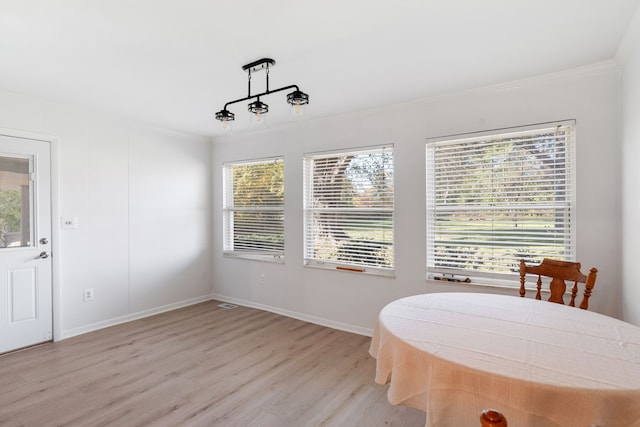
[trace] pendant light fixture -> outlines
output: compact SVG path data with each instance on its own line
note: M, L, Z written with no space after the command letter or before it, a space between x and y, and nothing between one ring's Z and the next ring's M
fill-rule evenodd
M301 91L297 85L290 85L272 90L269 89L269 69L275 65L275 60L268 58L263 58L245 65L241 68L248 73L248 94L246 97L227 102L222 110L216 112L215 118L221 122L222 129L231 133L232 124L235 119L235 114L228 110L229 105L236 103L254 99L256 100L248 104L248 111L253 114L252 118L255 123L264 123L265 115L269 110L269 106L260 100L260 96L265 96L274 93L290 89L295 90L287 95L287 102L291 107L291 114L295 117L303 117L305 112L305 107L309 102L309 95ZM251 81L252 73L265 69L266 79L266 90L260 94L251 95Z
M263 124L265 120L265 114L268 113L269 109L268 105L260 101L259 96L256 101L253 102L248 105L248 111L253 114L252 118L252 122L256 124Z

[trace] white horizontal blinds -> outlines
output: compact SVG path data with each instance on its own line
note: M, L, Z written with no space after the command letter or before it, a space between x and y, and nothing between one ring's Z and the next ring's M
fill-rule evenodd
M225 198L224 202L225 224L225 237L224 248L226 253L261 255L268 257L282 257L284 253L284 164L282 158L242 163L225 164Z
M569 260L574 259L573 218L574 214L573 125L563 125L486 136L431 142L427 145L427 267L430 273L458 274L468 276L496 277L517 272L519 260L523 258L528 262L538 262L545 257Z
M393 175L393 147L387 147L356 151L308 156L305 159L305 263L310 264L318 263L364 267L363 271L375 269L390 270L394 267L393 234L394 200Z

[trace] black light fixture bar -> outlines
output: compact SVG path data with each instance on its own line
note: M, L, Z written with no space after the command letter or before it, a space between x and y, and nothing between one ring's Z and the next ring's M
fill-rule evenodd
M272 90L268 90L259 94L252 95L239 99L228 102L225 104L224 109L226 110L228 106L236 103L245 101L249 100L263 96L279 92L285 90L295 88L296 91L300 91L297 85L290 85L284 87Z
M227 110L229 105L250 100L257 99L254 103L250 104L249 111L255 112L257 104L262 104L265 108L265 114L268 110L268 106L260 102L260 97L290 89L296 89L287 96L287 103L296 107L308 104L309 100L309 96L300 90L298 86L294 84L271 90L269 87L269 68L275 65L276 61L270 58L263 58L242 66L243 71L248 72L248 96L225 103L223 110L217 112L215 117L223 123L233 121L235 118L234 114ZM266 90L258 94L251 94L251 78L253 73L262 70L266 70ZM251 106L254 106L253 110Z

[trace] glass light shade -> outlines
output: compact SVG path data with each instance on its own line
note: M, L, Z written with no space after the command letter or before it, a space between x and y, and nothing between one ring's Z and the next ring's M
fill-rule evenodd
M266 114L262 113L253 113L255 114L250 114L250 125L253 127L260 126L264 126L266 123Z
M290 116L296 119L302 119L306 114L306 106L309 102L309 96L303 92L299 90L295 90L287 95L287 102L291 105L290 112Z
M223 109L215 114L215 118L221 122L221 128L224 132L228 133L232 133L232 125L235 118L235 114L225 109Z
M221 127L222 131L228 134L231 134L233 131L233 121L230 121L224 120L222 121L221 122Z
M252 126L261 125L265 125L266 113L268 113L269 109L268 105L262 102L258 99L248 105L248 111L252 113L250 117L250 122Z
M297 120L306 117L307 109L307 108L306 104L292 104L290 107L290 116L295 119Z

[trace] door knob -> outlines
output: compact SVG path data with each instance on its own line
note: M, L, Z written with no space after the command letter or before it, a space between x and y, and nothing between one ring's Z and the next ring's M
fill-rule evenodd
M49 257L49 253L44 251L40 253L35 259L45 259Z

